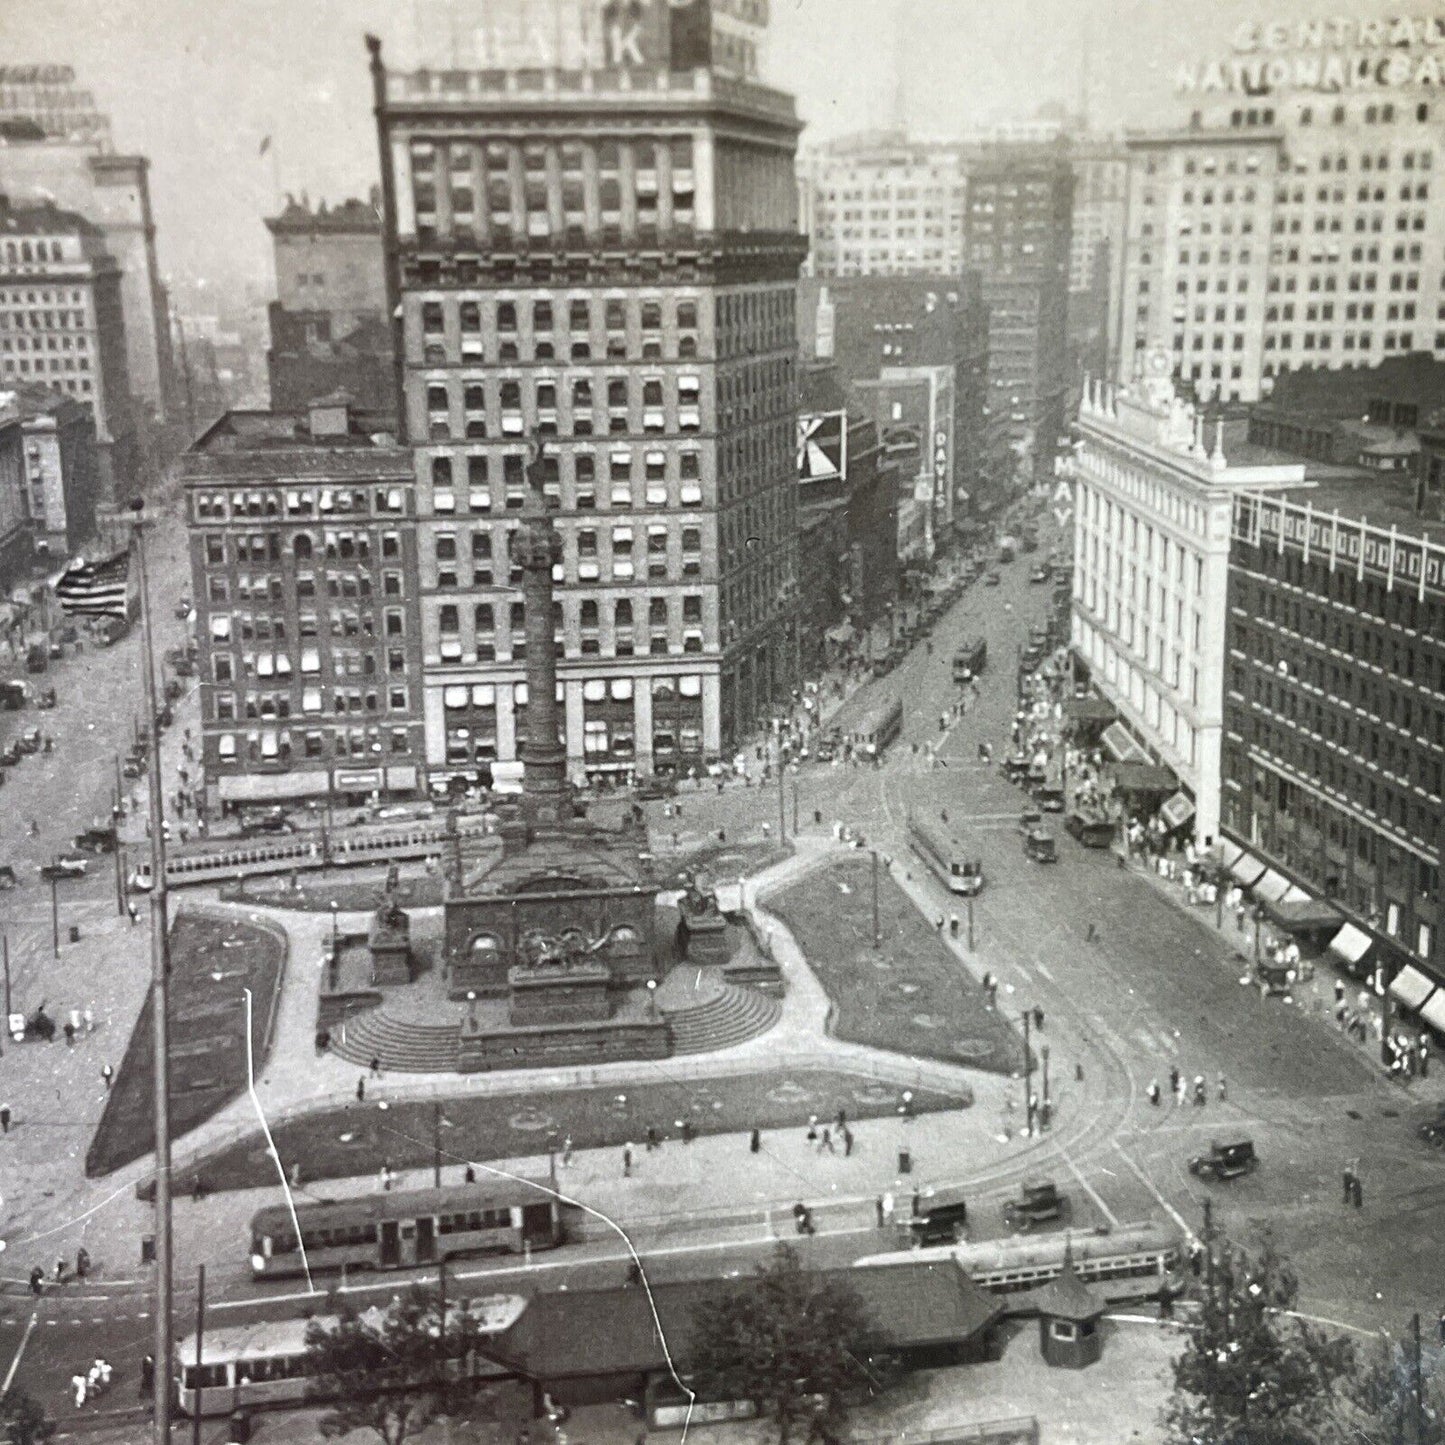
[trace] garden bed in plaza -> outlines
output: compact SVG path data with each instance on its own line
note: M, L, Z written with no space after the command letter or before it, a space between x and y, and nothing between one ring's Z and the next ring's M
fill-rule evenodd
M768 894L762 905L786 923L802 953L835 1004L835 1036L906 1055L931 1058L1009 1075L1022 1069L1023 1045L1005 1018L988 1005L986 993L947 944L884 870L879 873L879 947L873 947L871 859L861 853Z
M852 1120L890 1116L902 1109L904 1085L833 1071L801 1070L700 1079L667 1079L600 1088L450 1098L442 1101L439 1121L431 1100L355 1102L272 1124L277 1151L288 1173L299 1162L304 1182L372 1174L386 1161L395 1171L432 1166L434 1129L440 1140L442 1163L449 1166L539 1155L571 1138L575 1150L643 1144L650 1126L664 1139L677 1140L684 1119L696 1134L745 1133L751 1129L806 1128L811 1115L830 1121L843 1108ZM258 1131L177 1172L177 1189L191 1188L198 1175L207 1190L239 1190L276 1184L276 1168ZM914 1114L960 1109L972 1103L969 1098L913 1085L909 1106Z
M286 936L273 927L186 908L173 921L170 933L171 984L169 1045L172 1137L177 1139L212 1116L246 1086L245 989L252 994L252 1045L258 1070L266 1056L287 953ZM150 1152L154 1145L154 1088L152 1003L146 997L86 1156L87 1176L103 1176Z

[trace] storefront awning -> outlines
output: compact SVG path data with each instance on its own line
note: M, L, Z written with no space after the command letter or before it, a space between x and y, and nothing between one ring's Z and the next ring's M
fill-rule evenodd
M1225 869L1230 869L1243 852L1240 846L1227 838L1220 838L1219 843L1220 863Z
M1291 888L1281 900L1264 903L1264 911L1271 920L1287 931L1301 933L1338 929L1343 919L1337 909L1324 901L1314 899L1297 888Z
M1297 903L1310 901L1311 895L1297 884L1291 884L1287 891L1279 901L1283 904Z
M1242 851L1230 866L1229 872L1242 887L1250 887L1265 872L1265 865L1248 852Z
M1104 699L1091 696L1070 698L1065 704L1065 712L1071 717L1081 721L1092 722L1111 722L1117 718L1117 710ZM1060 661L1056 656L1055 660L1057 667L1062 668L1066 665L1066 661Z
M1439 1032L1445 1033L1445 990L1436 990L1418 1010L1421 1017Z
M1174 793L1161 807L1159 813L1169 828L1176 829L1183 826L1195 814L1194 804L1182 790Z
M217 779L217 795L228 802L276 802L298 798L324 796L331 792L328 774L324 772L286 772L279 773L223 775Z
M1116 764L1113 770L1113 776L1116 787L1122 792L1147 793L1163 793L1173 791L1177 785L1177 780L1169 769L1151 763L1130 760Z
M1347 921L1342 927L1329 944L1329 950L1349 964L1357 964L1369 950L1373 941L1370 936Z
M1290 888L1289 880L1273 869L1269 869L1251 886L1256 899L1269 902L1278 902Z
M1115 721L1106 728L1101 737L1101 743L1105 751L1112 760L1118 763L1135 762L1148 762L1148 755L1134 739L1122 722Z
M1434 981L1407 963L1391 982L1389 986L1390 994L1410 1009L1418 1011L1435 989Z

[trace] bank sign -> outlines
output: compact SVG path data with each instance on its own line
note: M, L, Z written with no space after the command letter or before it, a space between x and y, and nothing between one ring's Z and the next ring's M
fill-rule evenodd
M1183 63L1176 75L1176 90L1183 94L1237 93L1244 95L1264 95L1286 91L1311 91L1334 94L1355 90L1385 90L1445 86L1445 15L1368 19L1342 16L1324 20L1289 22L1244 22L1232 37L1233 54L1225 60Z

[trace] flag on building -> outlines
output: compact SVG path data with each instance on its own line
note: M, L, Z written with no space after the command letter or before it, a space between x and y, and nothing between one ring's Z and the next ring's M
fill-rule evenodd
M125 620L128 616L130 551L124 551L94 564L80 560L73 563L62 573L56 584L56 596L63 612L68 616L116 617Z

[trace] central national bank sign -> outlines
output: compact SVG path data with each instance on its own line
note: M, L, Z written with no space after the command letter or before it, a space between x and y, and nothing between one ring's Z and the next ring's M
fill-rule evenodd
M1420 16L1379 19L1348 17L1296 22L1244 22L1232 37L1233 56L1223 60L1182 64L1175 77L1179 93L1264 95L1291 90L1335 94L1356 90L1445 86L1445 16Z

